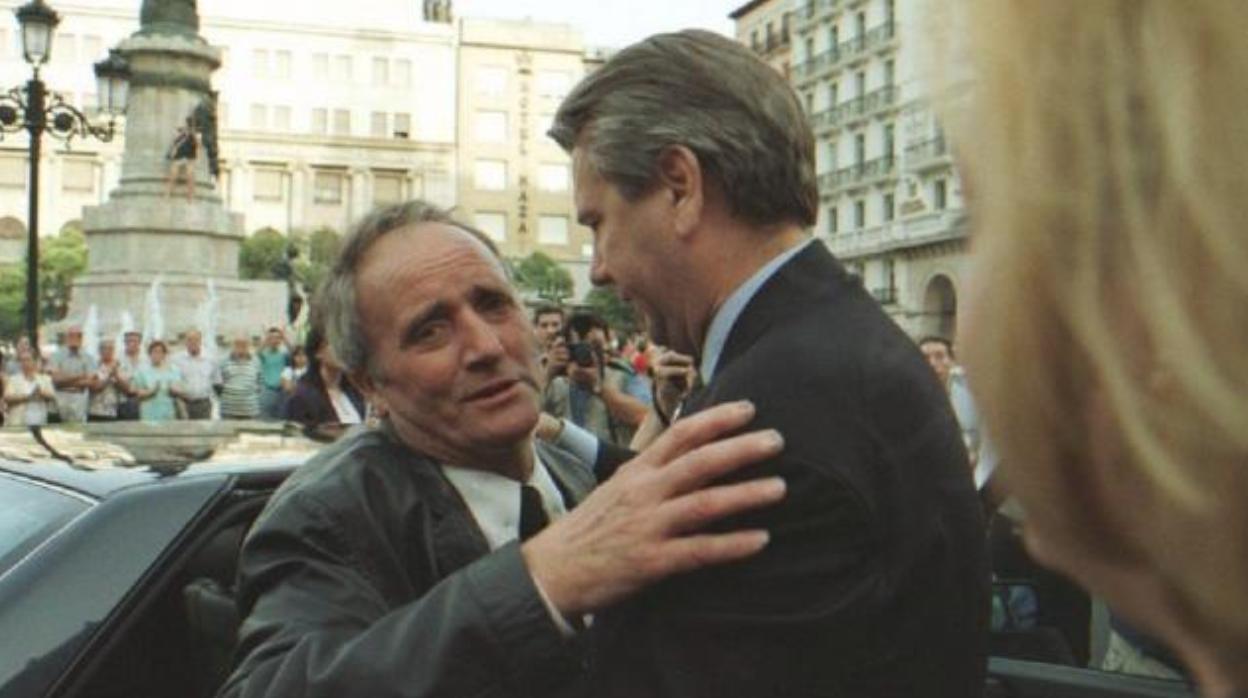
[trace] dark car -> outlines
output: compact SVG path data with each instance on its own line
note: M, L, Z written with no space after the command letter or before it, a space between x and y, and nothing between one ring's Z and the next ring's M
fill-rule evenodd
M282 437L280 446L259 441L233 455L227 451L199 464L117 465L104 458L17 458L0 448L0 697L81 696L95 698L159 696L211 696L224 678L238 620L230 594L241 537L279 484L315 450L316 444Z
M20 458L0 445L0 698L65 697L86 698L211 697L227 675L239 620L232 595L238 553L244 534L276 488L316 450L316 444L283 438L280 449L262 441L232 453L228 448L194 464L119 464L108 456L73 457L47 449L28 436L21 436L27 451ZM1180 683L1131 677L1050 664L993 657L984 698L1187 698L1195 694Z

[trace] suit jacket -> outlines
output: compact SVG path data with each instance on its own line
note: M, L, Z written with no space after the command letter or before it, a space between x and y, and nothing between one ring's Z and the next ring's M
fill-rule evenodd
M238 605L243 622L234 672L219 695L235 698L276 697L556 696L576 694L582 688L583 652L577 641L563 638L536 589L514 542L492 552L463 500L432 460L409 449L386 429L356 431L324 450L292 475L274 495L246 537L240 559ZM539 453L570 504L580 500L594 484L589 471L569 454L539 442Z
M756 294L732 328L712 381L686 405L686 415L725 401L750 398L759 410L752 428L779 428L787 442L779 458L732 476L733 481L766 474L783 476L788 486L787 498L777 506L725 521L718 529L767 528L772 534L767 549L747 561L670 579L596 619L593 657L595 696L756 698L945 696L960 698L981 695L985 676L989 587L982 520L959 428L945 393L912 342L819 243L790 259Z

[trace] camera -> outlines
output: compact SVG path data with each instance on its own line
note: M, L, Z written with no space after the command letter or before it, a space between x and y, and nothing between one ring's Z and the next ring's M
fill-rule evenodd
M595 363L596 359L596 353L594 348L591 344L583 342L571 343L567 346L571 360L577 365L584 368L592 367Z

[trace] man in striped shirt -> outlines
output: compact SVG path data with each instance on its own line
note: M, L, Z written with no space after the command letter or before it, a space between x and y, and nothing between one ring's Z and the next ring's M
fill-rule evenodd
M220 370L222 385L220 412L222 419L256 419L259 415L259 401L261 385L260 364L252 354L250 339L244 335L232 340L231 352L222 363Z

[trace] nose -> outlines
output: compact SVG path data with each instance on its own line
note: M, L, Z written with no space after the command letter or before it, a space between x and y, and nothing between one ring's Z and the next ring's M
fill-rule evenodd
M610 285L613 281L606 267L604 257L600 251L599 245L595 242L593 248L593 253L590 268L590 280L596 286L603 286Z
M505 352L499 333L498 327L473 310L464 312L464 341L465 363L470 367L490 365L499 360Z

